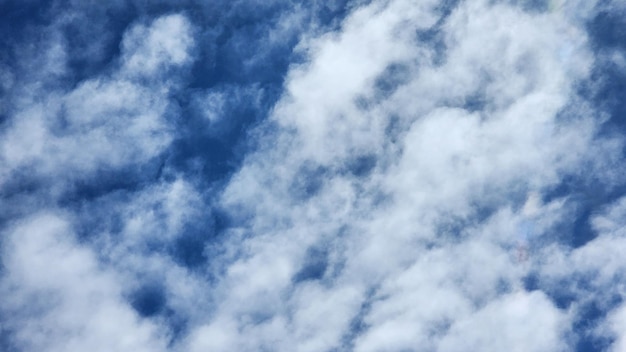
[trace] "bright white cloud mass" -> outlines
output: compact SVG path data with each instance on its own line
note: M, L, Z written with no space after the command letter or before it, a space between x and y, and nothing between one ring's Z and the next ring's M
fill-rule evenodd
M0 1L0 327L1 351L621 351L626 350L626 196L625 165L626 111L626 5L621 1L419 0L298 2L284 1L117 1L100 3L73 1L7 1Z

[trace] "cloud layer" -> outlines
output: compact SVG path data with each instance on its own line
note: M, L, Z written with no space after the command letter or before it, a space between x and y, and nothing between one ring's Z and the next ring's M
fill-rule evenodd
M0 349L15 351L408 351L569 351L622 350L626 344L626 307L622 299L626 271L624 214L622 91L626 54L620 30L625 9L621 2L559 1L391 1L335 1L324 4L244 1L226 2L113 2L103 5L68 2L5 4L4 53L0 57L0 263Z

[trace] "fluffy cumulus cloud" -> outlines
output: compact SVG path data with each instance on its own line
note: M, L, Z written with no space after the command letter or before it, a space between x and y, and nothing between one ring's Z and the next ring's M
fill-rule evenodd
M621 100L626 74L626 47L621 29L626 21L626 7L619 1L406 1L261 2L243 1L182 1L87 3L77 2L7 2L0 4L2 41L0 59L0 350L14 351L598 351L626 349L626 260L624 157L624 104Z

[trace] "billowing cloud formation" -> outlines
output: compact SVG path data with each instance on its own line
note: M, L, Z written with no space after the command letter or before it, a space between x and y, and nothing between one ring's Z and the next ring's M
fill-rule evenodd
M623 106L617 99L625 77L625 49L619 29L626 9L617 2L399 0L295 5L288 2L176 2L49 5L29 15L32 5L3 4L13 31L0 62L2 82L0 133L1 256L0 349L23 351L143 350L148 351L504 351L622 350L626 345L624 291L624 225Z

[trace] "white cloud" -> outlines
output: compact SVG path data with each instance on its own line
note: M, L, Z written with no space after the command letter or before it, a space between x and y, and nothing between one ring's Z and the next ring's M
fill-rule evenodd
M155 92L125 81L108 81L93 80L85 83L64 97L53 95L16 114L11 127L4 131L5 137L2 144L2 158L5 163L5 172L10 174L11 170L23 167L33 168L36 173L51 175L70 172L74 173L72 178L79 179L90 176L99 169L116 168L143 162L157 155L168 145L172 138L164 117L166 104L163 90Z
M20 349L31 351L37 350L58 351L119 351L124 350L147 351L165 351L166 337L154 323L140 319L133 310L123 299L121 292L122 284L112 271L101 268L91 250L76 243L69 225L61 215L51 213L37 215L24 220L6 234L7 242L3 249L3 262L9 275L1 282L0 289L4 298L0 306L5 316L12 317L2 323L8 328L16 331L12 342Z
M158 70L165 70L170 66L179 66L188 63L191 59L190 51L193 45L192 27L183 15L176 14L160 17L148 26L138 25L126 32L122 45L124 52L122 60L123 66L123 71L132 76L139 75L156 75Z
M194 102L198 107L201 111L203 115L209 122L213 124L219 121L223 118L225 103L226 105L226 97L225 93L221 92L207 92L203 94L197 94L194 98Z
M611 351L623 351L626 347L626 334L623 332L626 331L626 306L623 305L617 309L610 314L607 319L603 327L607 330L604 335L615 339L611 346Z
M568 344L566 333L569 329L567 316L556 308L545 295L537 291L527 293L518 292L504 296L491 302L485 307L470 317L460 320L450 328L450 332L444 339L438 349L442 351L458 351L473 350L496 351L502 350L519 351L564 351L571 350L572 346Z
M166 243L178 237L183 231L184 226L199 215L202 204L199 195L192 185L181 179L178 179L170 183L159 184L152 186L133 194L133 199L122 207L121 211L125 223L121 231L124 238L112 240L115 246L124 247L130 251L137 250L136 246L159 243Z
M428 10L433 6L433 0L411 6L402 2L392 2L387 5L377 3L357 9L343 24L343 30L340 34L330 33L303 44L313 59L308 63L292 70L287 85L287 96L279 104L274 118L287 128L296 127L303 136L299 141L308 157L321 158L325 163L331 155L342 157L351 150L343 150L351 145L338 144L331 146L324 142L325 138L341 138L356 144L366 142L365 138L359 138L357 130L383 126L369 126L377 122L358 118L359 114L354 101L367 85L391 63L395 61L405 60L412 56L412 48L406 44L414 39L410 35L415 30L433 25L437 18ZM348 134L357 133L352 139Z
M0 183L8 182L14 171L25 168L33 171L37 176L66 174L70 180L92 177L98 170L124 167L147 161L163 152L173 138L173 132L166 119L170 91L175 84L156 70L183 65L191 60L190 52L193 42L190 25L181 15L172 15L155 20L150 27L141 27L147 34L148 40L135 38L136 33L132 31L124 45L122 57L130 56L130 63L126 63L110 76L98 77L85 81L69 92L64 92L62 88L44 92L35 84L26 84L22 89L24 96L18 100L10 124L2 133L2 141L0 145L0 157L4 164L0 176ZM64 66L67 59L63 54L54 54L53 63L42 68L47 72L58 72L57 66ZM157 81L149 82L131 81L136 74L156 76ZM63 51L62 40L58 44L49 46L56 48L54 52Z

